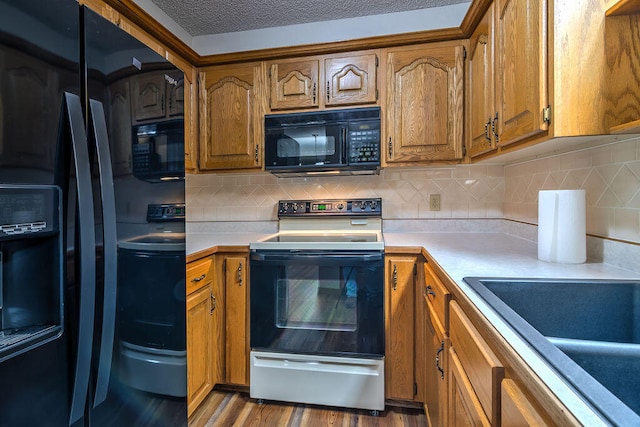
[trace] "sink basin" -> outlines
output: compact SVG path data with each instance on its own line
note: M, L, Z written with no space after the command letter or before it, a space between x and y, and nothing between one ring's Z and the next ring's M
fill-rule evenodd
M505 278L484 278L470 277L463 280L515 331L573 387L578 395L603 417L605 421L614 425L640 425L640 314L640 281L618 280L513 279Z

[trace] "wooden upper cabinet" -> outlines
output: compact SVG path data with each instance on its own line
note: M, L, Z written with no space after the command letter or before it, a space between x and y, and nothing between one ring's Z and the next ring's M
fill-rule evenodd
M133 112L134 120L141 121L169 118L183 115L184 109L184 79L181 73L169 73L162 71L157 72L151 72L138 75L132 77L134 98Z
M456 160L462 158L463 118L463 67L465 46L459 42L444 42L409 47L391 48L385 51L386 58L387 98L385 127L387 135L383 149L386 164Z
M287 59L273 61L266 63L269 71L270 84L269 106L271 111L299 109L315 109L329 107L368 104L375 104L377 100L377 72L378 58L374 50L365 52L351 52L347 54L340 54Z
M496 96L498 119L498 145L503 146L546 132L549 126L550 118L548 89L547 54L548 33L547 28L548 0L496 0L497 43L496 54Z
M496 148L496 140L495 115L496 111L494 97L494 7L492 3L483 18L470 38L469 51L467 61L467 75L468 89L466 95L467 114L468 118L467 125L467 154L472 157L489 152Z
M378 62L377 57L373 52L368 54L356 55L344 57L325 59L325 77L326 83L325 106L334 106L375 103L377 100L377 66Z
M306 108L314 108L319 106L319 73L320 61L317 59L310 59L306 60L298 59L282 60L268 64L270 80L270 106L271 110Z
M246 63L234 65L208 67L199 73L200 98L199 103L200 125L200 170L248 169L261 167L262 159L264 100L266 99L265 86L266 71L264 63Z

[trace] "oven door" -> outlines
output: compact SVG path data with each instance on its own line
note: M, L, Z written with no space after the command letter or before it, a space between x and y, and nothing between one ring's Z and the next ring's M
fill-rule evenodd
M250 306L251 322L250 343L253 350L330 355L382 357L384 353L384 264L382 251L265 251L252 251L251 260L251 275Z
M348 125L346 122L334 122L288 126L283 125L265 128L265 170L276 172L323 171L347 166L346 152L346 141Z

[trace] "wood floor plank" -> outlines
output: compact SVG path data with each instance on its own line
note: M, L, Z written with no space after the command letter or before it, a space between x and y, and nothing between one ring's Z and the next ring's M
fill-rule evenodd
M214 390L210 394L189 419L189 427L347 427L425 427L427 424L424 412L418 409L395 407L388 407L377 416L372 415L370 411L364 410L278 402L272 402L258 403L255 399L251 399L247 393L239 392L229 392Z

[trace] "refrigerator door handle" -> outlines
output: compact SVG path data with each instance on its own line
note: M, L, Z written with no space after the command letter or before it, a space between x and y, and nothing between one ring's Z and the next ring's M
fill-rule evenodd
M79 228L79 248L75 248L75 252L80 258L80 307L78 325L78 346L73 386L69 425L73 424L83 417L87 398L91 366L92 347L94 328L95 302L95 247L94 209L88 148L81 103L80 99L77 95L65 92L65 111L70 133L76 179L78 224Z
M108 137L103 104L91 98L90 103L90 123L97 153L101 192L103 227L103 261L104 269L103 273L104 281L103 312L101 341L95 394L93 406L95 408L103 402L107 396L112 360L114 340L116 309L117 279L117 248L116 225L116 214L113 175Z

